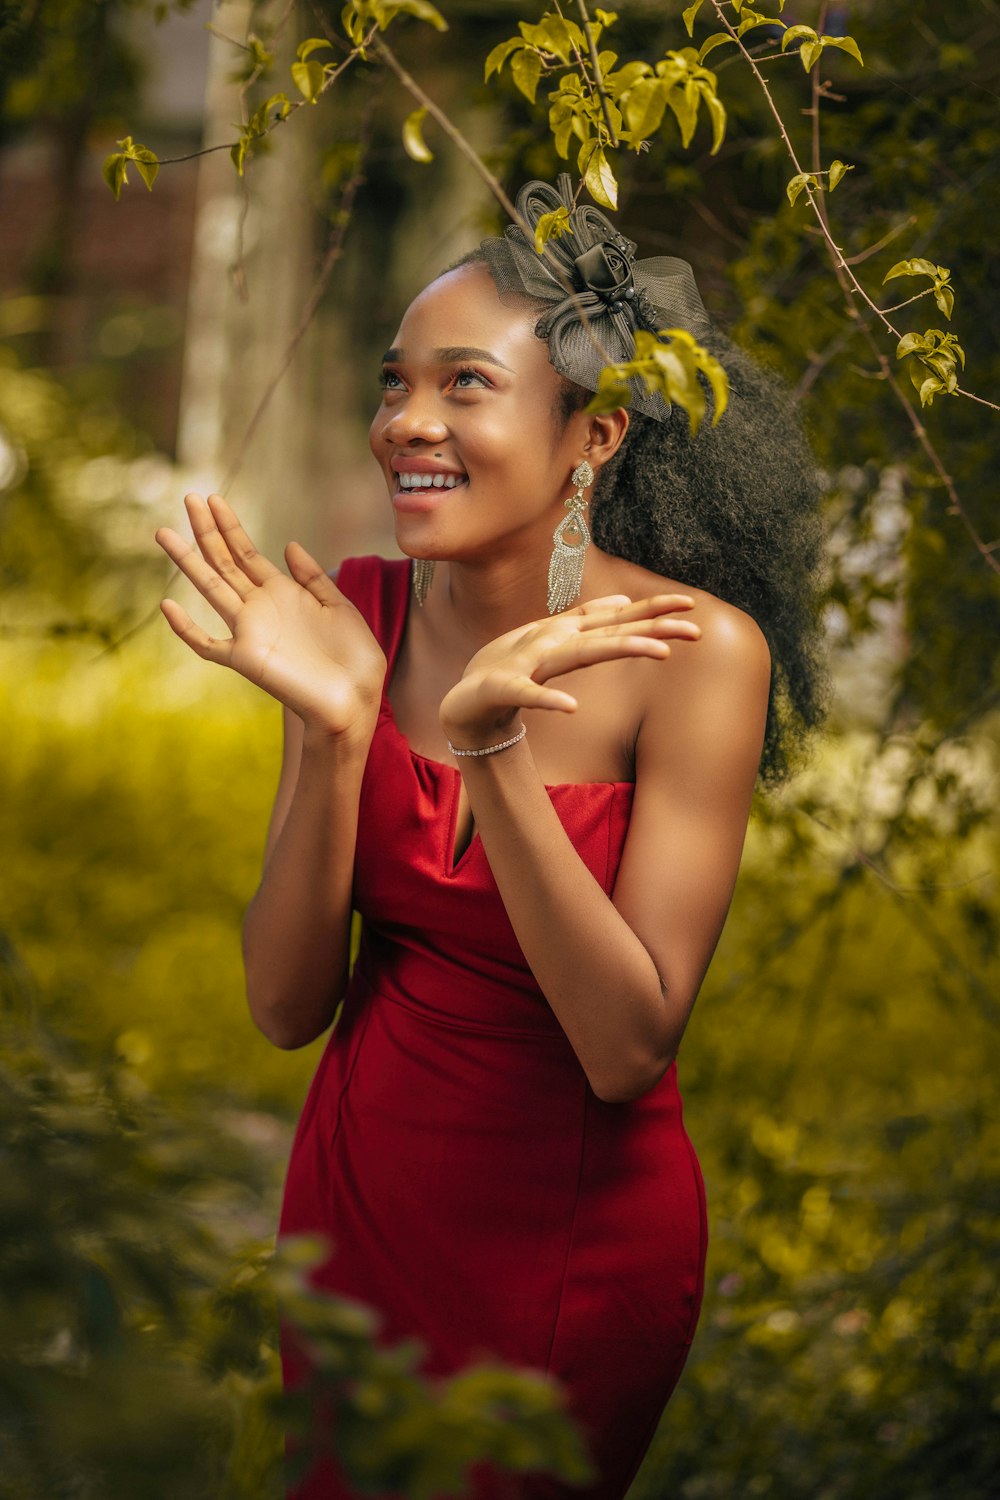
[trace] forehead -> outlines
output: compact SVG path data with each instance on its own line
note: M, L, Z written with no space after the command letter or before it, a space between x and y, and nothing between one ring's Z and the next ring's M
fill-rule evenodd
M547 344L533 332L540 313L531 306L510 306L502 303L486 266L475 263L451 270L433 282L416 297L404 315L394 342L409 357L425 356L429 350L442 348L475 347L494 353L514 371L541 375L547 369L555 379L555 372L548 362Z

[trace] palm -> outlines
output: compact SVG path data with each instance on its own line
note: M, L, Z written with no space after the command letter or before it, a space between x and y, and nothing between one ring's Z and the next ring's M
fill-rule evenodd
M195 495L186 498L197 548L166 527L157 533L157 541L215 609L232 634L219 640L202 631L176 602L164 599L162 609L171 627L200 657L227 665L309 721L319 722L333 732L348 732L370 717L379 699L386 659L364 620L313 559L294 543L285 552L293 576L287 576L256 551L231 508L217 495L207 504Z

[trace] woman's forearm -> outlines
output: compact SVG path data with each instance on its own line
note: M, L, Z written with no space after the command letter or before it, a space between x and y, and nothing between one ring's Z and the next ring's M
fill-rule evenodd
M499 755L462 759L461 767L476 825L512 926L535 978L568 1037L595 1092L606 1101L622 1101L636 1096L654 1084L670 1061L679 1042L688 1007L669 1005L653 959L579 857L554 809L524 741Z
M305 729L296 787L281 832L268 858L261 883L246 912L243 927L243 948L249 1008L259 1029L278 1047L295 1048L311 1041L331 1023L348 978L353 875L360 792L369 743L363 736L349 744L324 733Z

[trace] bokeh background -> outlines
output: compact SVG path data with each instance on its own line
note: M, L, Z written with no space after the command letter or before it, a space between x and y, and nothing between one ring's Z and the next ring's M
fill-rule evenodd
M259 1038L244 1012L238 925L257 880L279 752L279 711L246 684L189 657L156 610L170 573L151 541L156 525L181 523L183 491L223 487L272 556L294 535L325 560L396 548L365 440L379 356L409 295L499 220L473 171L428 127L434 161L418 166L399 145L411 101L373 66L361 66L279 132L240 181L225 150L195 154L234 139L248 30L275 51L275 77L335 6L118 0L10 0L0 7L0 997L0 1497L264 1499L278 1493L273 1308L264 1273L291 1131L320 1046L285 1055ZM710 311L796 388L826 482L825 604L833 682L831 720L794 781L757 801L733 912L684 1043L680 1066L688 1121L707 1178L712 1230L704 1314L688 1367L634 1490L634 1500L942 1500L1000 1496L997 859L998 413L966 399L940 399L920 417L963 515L844 303L804 207L785 201L789 166L763 103L739 65L719 64L730 135L714 159L701 132L686 153L671 133L623 172L622 223L646 251L692 259ZM919 255L951 268L968 390L999 399L1000 10L993 4L858 0L822 7L825 29L857 38L867 67L839 55L824 62L823 152L856 165L829 202L835 234L873 294L896 259ZM507 84L482 86L481 59L532 13L512 4L450 0L446 35L407 21L390 33L399 55L508 185L558 169L543 123ZM623 57L685 45L678 2L625 5L615 32ZM103 158L127 134L169 159L149 193L135 173L116 204L100 175ZM789 130L808 149L808 81L793 55L768 74ZM942 321L927 299L902 313L919 330ZM788 3L784 19L818 24L820 5Z

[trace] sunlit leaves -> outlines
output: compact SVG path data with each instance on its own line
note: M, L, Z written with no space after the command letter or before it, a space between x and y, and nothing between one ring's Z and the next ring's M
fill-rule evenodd
M814 192L833 191L848 172L854 170L854 166L835 159L829 169L817 173L801 172L794 175L786 186L786 195L793 208L803 190L808 189ZM822 178L828 178L827 184L823 182Z
M290 66L293 80L307 102L316 103L327 76L327 70L333 71L333 64L324 65L317 62L308 60L315 51L322 50L332 50L332 44L324 38L310 38L301 43L297 50L297 61Z
M689 147L697 125L700 107L704 105L711 121L713 136L711 151L714 155L722 145L726 123L726 110L718 97L716 74L701 65L698 52L691 47L668 52L651 73L618 92L617 99L629 127L629 142L636 151L641 150L644 142L658 130L668 109L672 112L680 130L682 146Z
M123 187L128 183L127 170L129 162L133 163L150 192L159 170L159 159L150 149L133 141L131 136L127 136L117 142L121 150L108 156L104 161L102 172L105 181L117 201Z
M831 164L828 175L828 187L831 192L835 189L846 174L851 171L855 170L853 164L847 164L836 158Z
M349 0L341 12L341 23L346 33L356 45L361 46L373 27L383 32L399 15L410 15L442 32L448 29L448 23L434 5L427 0Z
M286 118L293 107L284 93L275 93L259 106L242 129L240 137L231 149L230 154L239 175L243 175L247 158L278 121Z
M676 120L684 148L691 144L703 107L712 127L712 154L720 150L726 127L726 111L717 93L716 75L703 66L701 54L693 47L669 52L654 66L640 60L618 65L618 54L607 50L598 53L596 71L586 34L577 23L558 14L546 13L538 23L519 22L520 36L507 38L492 49L485 62L486 81L509 65L514 84L530 103L535 103L540 85L550 76L556 85L549 93L549 126L557 154L566 159L575 140L578 170L593 200L608 209L617 206L618 182L610 151L624 144L639 153L662 126L668 113ZM590 29L593 40L617 18L613 13L600 11Z
M541 215L537 221L535 233L535 251L541 256L545 245L550 239L557 238L568 230L570 226L569 208L562 206L551 212Z
M670 404L677 404L687 412L692 436L697 434L707 412L706 381L713 399L712 426L716 425L725 412L728 402L728 378L721 364L699 344L686 329L660 329L657 335L640 329L635 335L635 355L633 359L605 367L601 374L597 391L587 410L602 413L630 404L628 381L641 378L649 391L658 393Z
M816 174L801 172L792 177L786 186L786 193L789 202L793 207L802 192L807 187L815 191L820 190L820 183Z
M612 210L617 209L617 180L608 162L604 148L596 140L585 143L580 149L578 160L578 166L591 197L602 206Z
M954 394L958 384L957 365L965 366L965 353L955 334L929 328L922 334L913 331L903 336L897 345L896 356L909 361L908 369L912 383L918 392L922 406L930 405L937 394Z
M404 148L409 156L417 162L427 163L433 160L433 154L427 146L422 133L423 122L427 113L426 108L422 107L410 113L403 125L402 138Z
M834 47L846 52L863 66L863 59L857 44L852 37L835 37L824 35L820 36L813 28L803 24L788 27L782 39L781 49L784 53L792 43L798 43L800 59L806 72L810 71L819 59L824 49L828 47Z
M914 258L897 262L883 278L883 284L899 276L927 276L931 278L934 299L939 310L950 320L954 305L954 291L950 283L950 270L922 258Z

